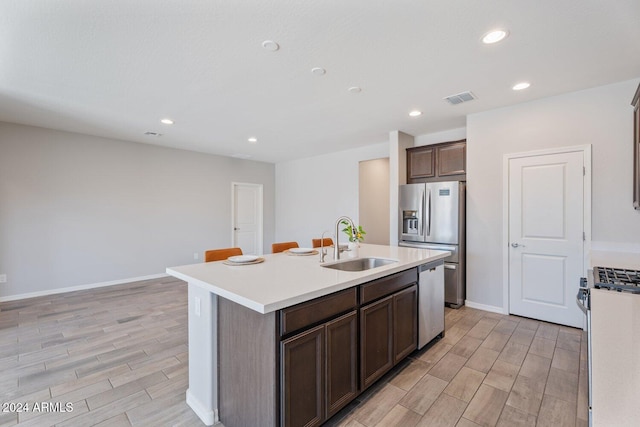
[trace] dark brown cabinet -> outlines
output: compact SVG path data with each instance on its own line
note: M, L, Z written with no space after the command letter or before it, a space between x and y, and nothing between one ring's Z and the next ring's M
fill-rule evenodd
M361 323L361 387L363 390L369 386L394 366L393 341L393 297L389 296L379 301L360 309Z
M283 426L319 426L345 406L399 362L417 348L417 269L414 268L278 311L277 333L280 338L279 351L279 424Z
M415 285L409 288L397 293L393 297L393 307L394 319L393 326L394 348L394 365L399 362L414 351L417 347L417 339L418 335L417 326L417 313L418 293L417 286Z
M325 327L321 326L307 331L281 342L281 362L282 384L281 382L282 425L289 426L311 426L320 425L324 419L325 407L324 355Z
M466 173L466 142L462 142L458 143L452 143L436 147L436 153L438 172L438 177L457 175L462 175Z
M408 148L407 151L407 183L453 180L466 180L466 140L437 144Z
M327 323L326 327L326 418L331 417L357 396L358 392L357 375L358 360L357 355L357 312L353 311L352 313Z
M634 134L633 143L634 147L633 154L634 162L633 177L633 205L635 209L640 209L640 85L636 91L632 104L634 108Z
M218 298L218 384L219 408L225 426L267 426L308 427L321 425L352 401L417 347L417 292L418 268L410 268L371 281L266 314L262 314L224 298Z
M422 149L409 149L407 152L407 169L408 177L415 178L428 178L435 177L435 150L430 147L419 147Z
M361 388L364 390L417 348L417 285L414 284L407 288L361 308L360 312L361 320L360 324L361 336Z
M319 425L338 411L358 395L357 379L357 310L289 338L281 342L281 426L314 426Z

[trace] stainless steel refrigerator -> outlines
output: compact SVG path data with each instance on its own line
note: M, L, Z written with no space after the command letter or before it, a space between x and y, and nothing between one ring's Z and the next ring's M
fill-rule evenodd
M452 255L445 259L445 303L452 307L457 308L463 305L466 296L465 255L465 182L452 181L401 185L399 189L399 246L416 247L451 251Z

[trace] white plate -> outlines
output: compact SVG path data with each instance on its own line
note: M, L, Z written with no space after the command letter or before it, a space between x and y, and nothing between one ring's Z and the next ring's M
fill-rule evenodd
M314 250L311 248L291 248L290 247L289 252L297 254L303 254L312 252Z
M238 256L232 256L227 259L229 261L236 263L245 263L252 262L256 261L259 257L254 255L242 255Z

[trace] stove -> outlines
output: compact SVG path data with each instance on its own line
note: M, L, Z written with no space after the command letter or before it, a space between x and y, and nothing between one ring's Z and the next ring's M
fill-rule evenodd
M630 306L628 302L629 298L636 300L630 294L640 294L640 271L620 268L604 267L594 267L592 273L580 279L580 284L576 298L578 306L586 314L588 381L588 400L589 426L597 424L594 420L594 372L600 372L599 381L609 384L612 377L621 384L626 384L624 378L619 375L619 371L614 372L609 378L603 378L603 373L612 366L618 366L622 361L617 353L619 345L607 345L607 336L616 336L612 339L617 343L627 343L635 341L626 338L633 336L636 330L623 319L633 318L633 313L628 312ZM604 399L601 392L599 396L600 400L595 402L595 411L599 413L598 417L603 417L610 407L621 410L615 402L607 402L607 395ZM598 298L599 304L598 309L600 313L592 318L592 298ZM599 332L598 339L599 343L593 343L593 324ZM599 358L594 359L593 346L597 346ZM593 288L611 292L600 292L596 295L592 292ZM621 370L626 374L636 368L630 367ZM598 425L621 425L617 424L598 422ZM617 300L628 301L619 305ZM618 360L618 364L612 364L611 360Z
M593 272L594 283L593 288L613 290L620 292L626 292L636 294L640 294L640 271L617 268L603 267L594 267Z

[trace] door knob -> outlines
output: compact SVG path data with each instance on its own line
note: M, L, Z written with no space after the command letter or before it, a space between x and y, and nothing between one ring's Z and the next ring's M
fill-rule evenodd
M510 245L514 248L521 247L525 247L525 245L521 245L517 243L513 243Z
M238 227L234 227L234 231L236 231L240 229Z

